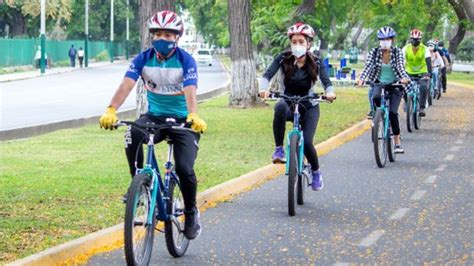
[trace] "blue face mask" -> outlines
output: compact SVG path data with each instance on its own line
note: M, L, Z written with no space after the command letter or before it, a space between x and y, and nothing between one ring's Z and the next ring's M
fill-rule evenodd
M163 56L167 56L176 46L176 42L172 41L168 41L163 39L158 39L160 40L154 40L152 41L152 45L156 51L162 55Z

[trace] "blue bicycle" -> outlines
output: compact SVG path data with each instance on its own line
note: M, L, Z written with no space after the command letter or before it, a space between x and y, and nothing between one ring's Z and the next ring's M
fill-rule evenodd
M376 107L375 115L372 121L372 139L376 163L379 168L385 167L387 159L393 163L396 159L396 155L394 151L394 140L389 118L389 96L391 90L396 90L400 88L404 88L404 85L397 83L386 83L368 82L368 84L374 87L374 88L379 87L381 92L381 103L379 107Z
M306 101L312 101L325 102L329 103L324 96L316 95L318 94L303 96L290 96L278 93L272 93L271 96L275 98L281 98L290 101L292 106L294 106L293 117L293 129L287 134L286 159L286 175L288 175L288 212L290 216L294 216L296 213L296 202L299 206L304 204L304 194L306 187L311 185L312 175L312 170L310 164L304 162L304 142L302 129L300 123L300 118L299 107L301 102Z
M420 77L411 77L412 82L406 94L406 123L408 132L413 132L413 128L420 129L421 125L420 106L419 102L420 92L420 85L419 83Z
M433 68L432 75L430 81L430 96L428 100L429 105L431 106L433 103L433 99L435 99L439 100L441 96L441 90L442 92L441 86L441 82L440 78L441 78L440 72L440 68L439 66Z
M148 137L146 163L143 169L138 169L128 190L128 195L126 205L124 234L125 250L127 265L148 265L151 257L155 230L157 221L164 221L164 230L166 243L168 251L173 257L180 257L184 255L189 245L189 240L184 235L184 205L179 178L174 170L173 157L173 143L170 139L166 139L168 146L168 153L167 160L164 166L165 170L164 178L162 178L155 155L154 146L154 136L165 129L188 130L192 131L186 123L178 124L174 118L168 118L165 124L159 124L149 123L143 124L127 121L118 121L117 126L128 125L137 129Z

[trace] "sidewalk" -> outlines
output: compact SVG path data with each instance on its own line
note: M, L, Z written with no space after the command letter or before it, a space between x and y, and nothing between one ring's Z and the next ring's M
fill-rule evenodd
M111 64L115 64L124 63L128 61L123 59L118 59L111 63L110 61L90 62L88 67L80 68L78 65L74 68L69 66L67 67L57 67L50 69L46 69L44 74L41 74L39 69L33 71L17 72L18 73L4 74L0 75L0 83L13 81L25 79L34 78L43 76L63 73L92 68L110 65Z

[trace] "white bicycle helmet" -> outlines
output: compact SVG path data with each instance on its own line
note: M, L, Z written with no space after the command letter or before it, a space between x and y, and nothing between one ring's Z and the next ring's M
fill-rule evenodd
M164 30L168 30L172 31L176 33L180 36L183 34L184 30L183 22L181 18L176 13L171 11L166 10L164 11L160 11L153 15L150 19L148 24L148 28L150 32L161 29Z

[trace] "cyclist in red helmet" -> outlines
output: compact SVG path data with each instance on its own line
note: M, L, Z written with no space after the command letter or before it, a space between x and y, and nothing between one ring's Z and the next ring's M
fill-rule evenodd
M419 80L420 88L420 116L425 116L425 109L428 95L429 91L429 80L432 72L431 59L431 55L429 50L426 46L421 43L422 33L419 29L413 29L410 34L411 44L406 45L402 50L405 60L405 68L407 73L412 77L423 77Z
M303 96L315 93L313 89L318 77L320 78L324 86L326 96L328 100L334 100L336 96L322 61L314 54L310 51L311 43L315 37L315 33L312 27L306 24L300 22L293 25L287 30L287 35L290 40L291 48L289 51L285 51L275 58L273 62L263 75L260 84L260 94L263 98L268 97L268 93L269 81L279 72L282 77L284 90L284 94L292 96ZM313 141L320 115L319 106L317 102L308 101L303 103L304 108L302 108L301 117L304 140L304 153L313 170L313 175L312 186L313 190L318 190L322 189L323 185L322 175L319 166L317 153L314 147ZM273 163L285 163L286 159L283 146L286 122L288 116L292 116L292 111L287 101L281 99L275 106L275 110L273 122L273 130L275 142L275 151L272 157Z
M140 117L137 121L141 123L152 122L156 124L164 123L168 118L174 118L179 124L186 121L192 123L191 127L198 133L170 129L168 133L169 137L174 143L175 168L181 182L185 208L185 235L189 240L197 237L201 230L199 219L199 212L196 206L196 200L197 182L194 170L194 163L197 156L200 133L205 131L207 127L206 123L198 116L197 111L196 89L198 84L196 63L192 56L177 46L178 41L183 32L183 21L176 13L169 11L159 11L150 18L148 25L149 30L152 35L152 47L144 51L134 58L120 85L105 112L100 119L100 127L107 129L114 129L114 123L118 120L116 111L123 103L133 88L137 80L142 77L147 92L148 112ZM125 135L125 149L132 178L136 174L137 168L143 168L143 149L141 144L145 136L138 130L134 128L129 128ZM165 136L156 136L155 142L162 141Z

